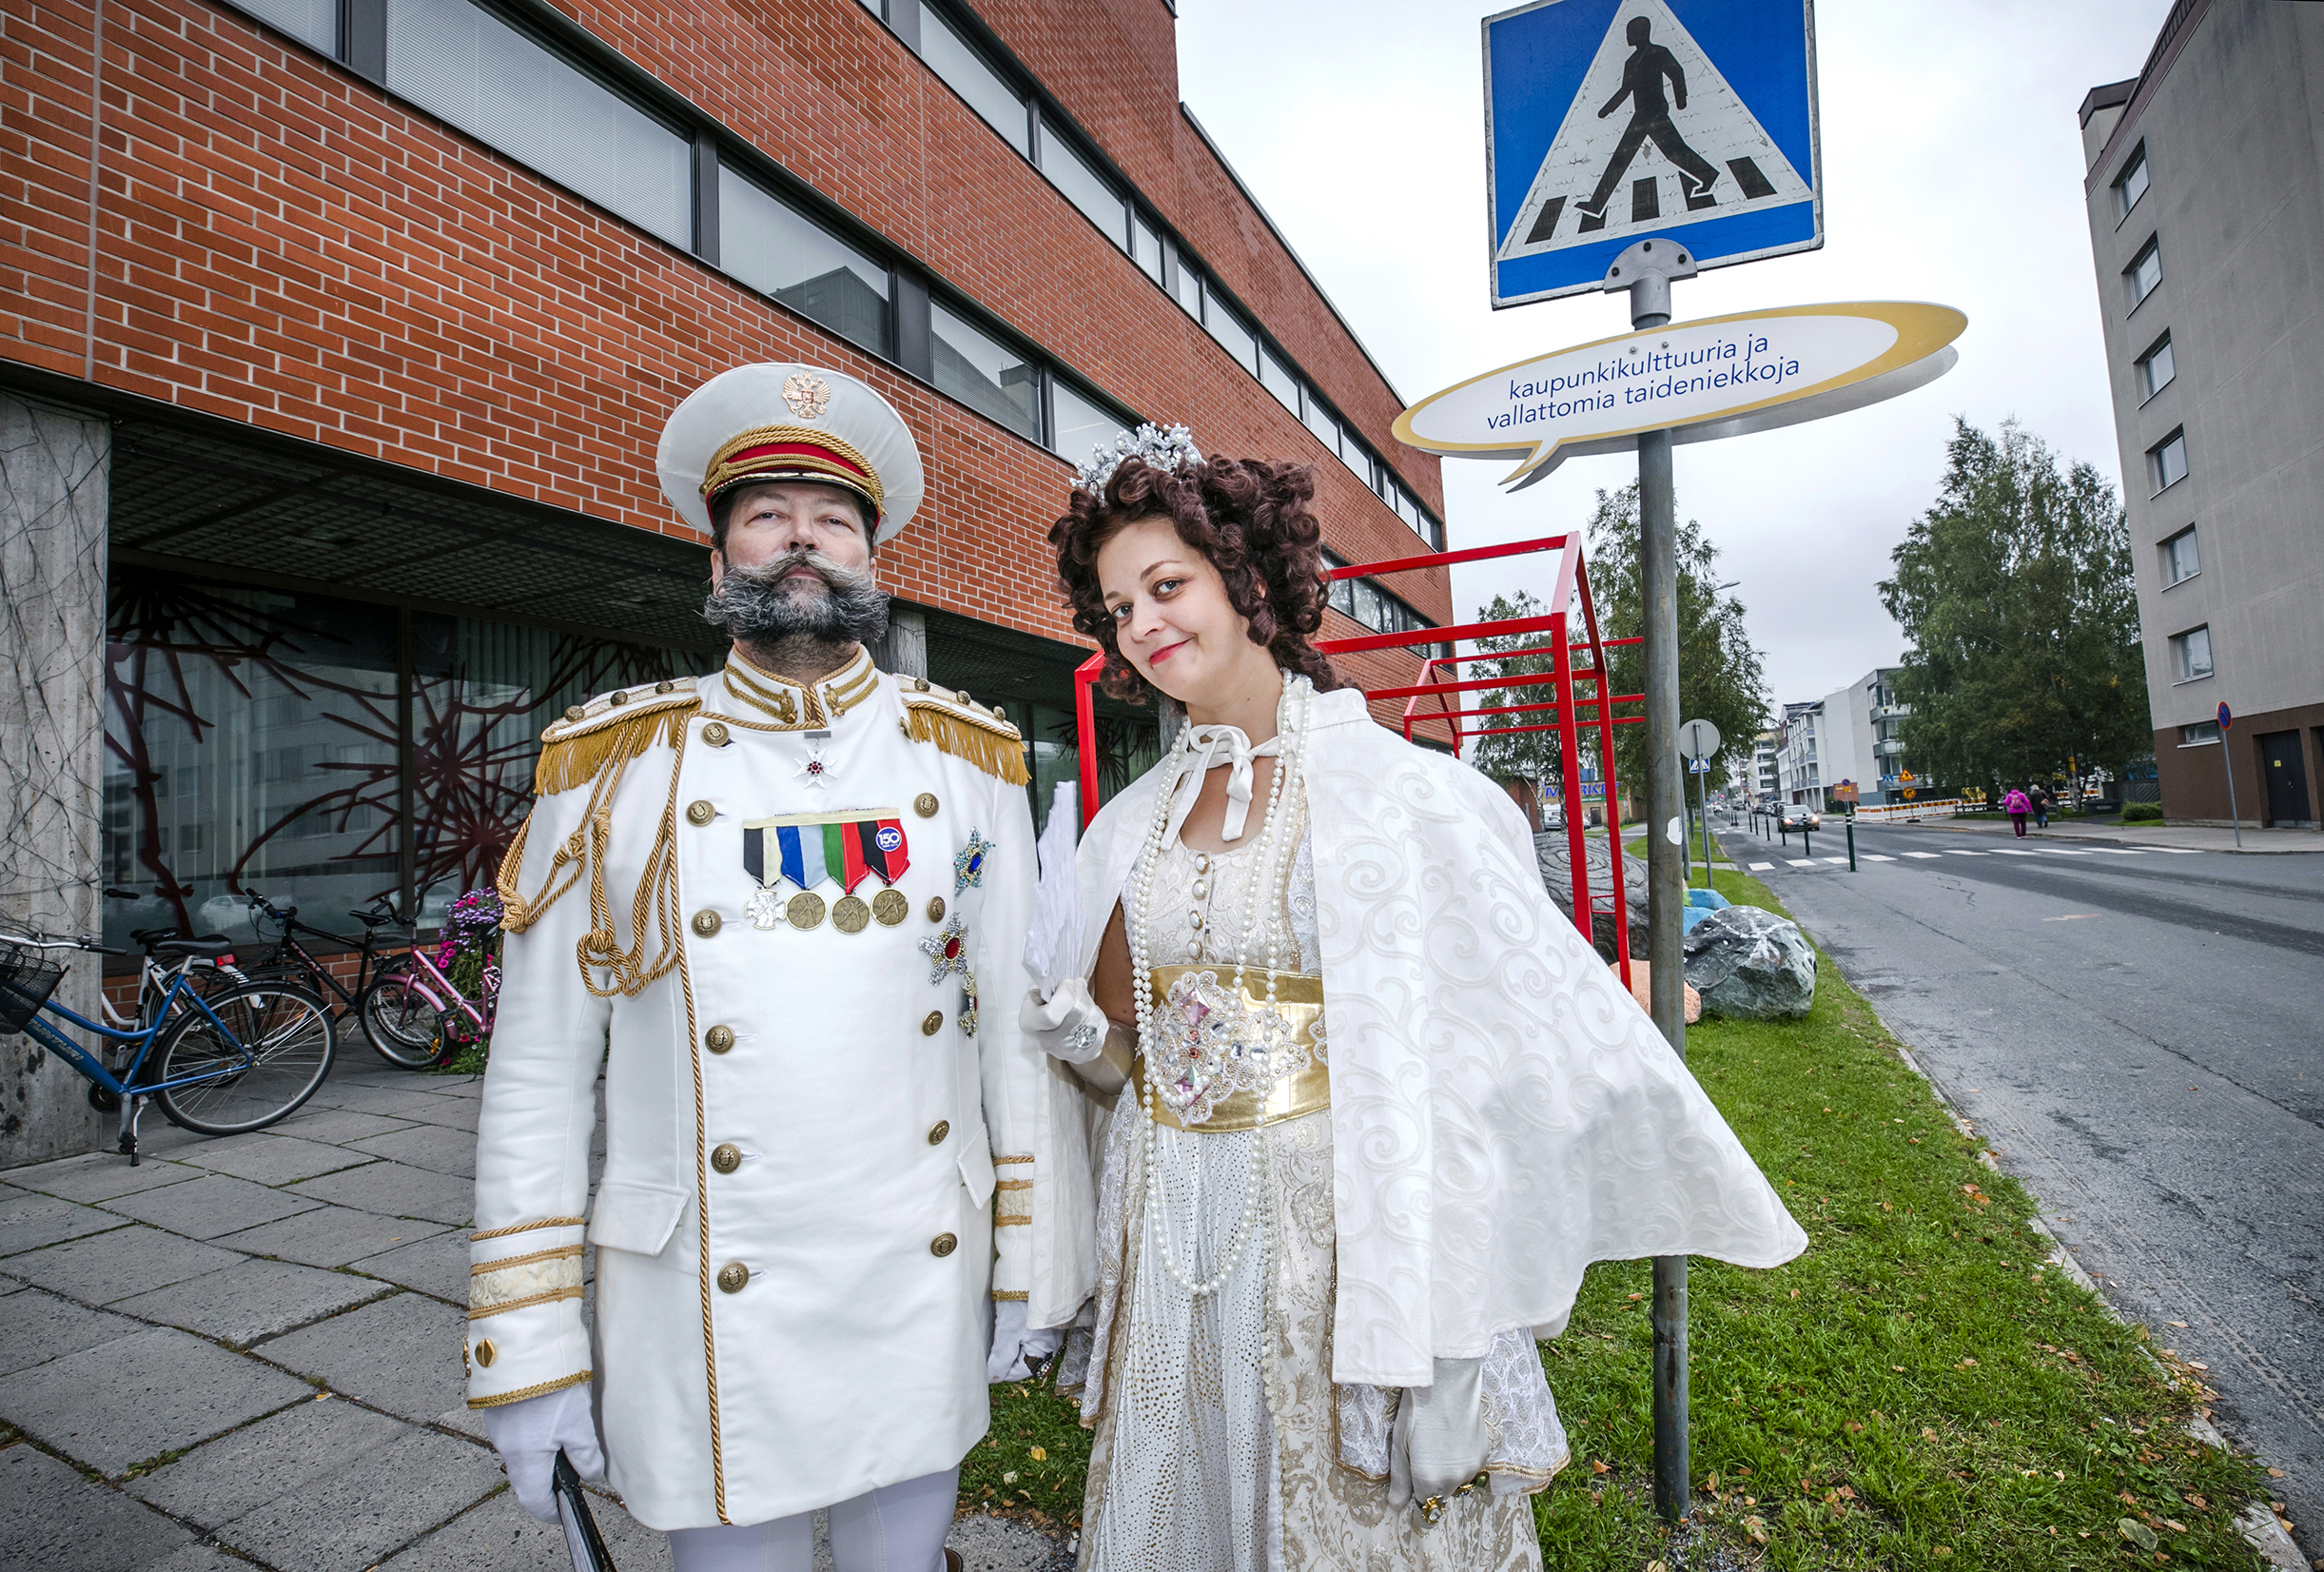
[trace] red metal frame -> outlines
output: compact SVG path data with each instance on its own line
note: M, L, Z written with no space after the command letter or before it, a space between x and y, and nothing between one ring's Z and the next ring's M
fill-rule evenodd
M1317 641L1317 648L1332 655L1540 633L1547 641L1488 656L1426 655L1419 682L1368 690L1369 700L1405 698L1402 731L1409 741L1416 725L1444 725L1456 754L1472 738L1549 731L1559 733L1561 793L1572 878L1574 923L1587 939L1602 902L1613 920L1618 967L1625 986L1631 984L1631 962L1612 727L1643 723L1643 714L1615 715L1618 706L1643 704L1643 695L1608 695L1606 650L1641 640L1601 639L1578 533L1331 569L1332 580L1369 578L1553 550L1559 556L1550 613L1541 616ZM1591 894L1585 843L1578 745L1582 726L1595 726L1611 857L1611 890L1603 897ZM1076 670L1076 716L1084 823L1099 807L1094 687L1104 660L1098 652ZM1461 660L1494 660L1521 654L1548 655L1550 672L1503 678L1462 678ZM1449 696L1467 692L1520 690L1553 686L1553 698L1477 709L1454 709ZM1463 727L1466 718L1544 713L1550 717L1525 724ZM1575 684L1594 684L1594 692L1577 698ZM1436 710L1421 712L1421 700L1435 698ZM1578 625L1570 612L1579 602Z

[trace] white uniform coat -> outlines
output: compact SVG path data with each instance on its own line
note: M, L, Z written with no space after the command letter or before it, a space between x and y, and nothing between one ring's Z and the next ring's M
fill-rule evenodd
M1526 823L1507 795L1465 763L1407 742L1373 721L1358 690L1312 697L1302 769L1315 870L1333 1117L1338 1267L1331 1376L1337 1383L1415 1387L1432 1384L1435 1359L1482 1357L1497 1331L1526 1326L1544 1338L1561 1332L1590 1262L1667 1254L1704 1254L1755 1268L1777 1266L1806 1248L1806 1237L1700 1087L1618 979L1545 893ZM1178 763L1169 756L1099 812L1079 845L1084 977ZM1035 1258L1034 1324L1064 1322L1095 1287L1095 1259L1063 1252ZM1042 1207L1062 1230L1094 1215L1094 1174L1061 1155L1043 1163Z
M1035 1134L1050 1098L1073 1095L1016 1026L1035 865L1027 793L965 756L1023 757L1012 728L946 691L876 673L862 657L810 694L759 674L757 684L799 717L792 725L739 698L725 674L604 698L549 734L539 800L501 882L512 904L500 1001L479 1124L469 1353L471 1405L517 1401L596 1376L611 1481L638 1521L656 1528L760 1523L952 1466L986 1429L988 1294L1023 1296L1029 1228L993 1228L997 1163L1003 1222L1027 1214ZM838 926L839 882L816 885L827 914L805 930L750 900L761 888L744 865L750 821L817 813L895 820L905 841L901 921ZM596 1250L595 1353L580 1312L579 1260L598 1067L604 1066L607 1156L586 1231ZM632 992L591 992L578 955L633 950ZM788 898L775 829L761 829L766 882ZM959 965L924 952L958 936ZM854 890L868 903L887 887L872 874ZM628 725L631 757L607 741Z

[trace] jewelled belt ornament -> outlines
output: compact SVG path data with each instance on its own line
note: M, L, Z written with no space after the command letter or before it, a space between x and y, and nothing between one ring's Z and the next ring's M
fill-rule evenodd
M1148 972L1149 996L1161 1067L1159 1080L1152 1082L1157 1124L1207 1132L1246 1130L1329 1108L1329 1076L1322 1051L1323 992L1320 976L1244 969L1240 1001L1230 998L1218 974L1234 970L1208 963L1154 967ZM1142 1090L1148 1086L1148 1060L1142 1053L1132 1071Z
M744 906L752 926L770 932L786 921L802 931L821 924L826 901L814 889L828 880L841 885L842 896L829 908L835 927L846 933L858 933L873 918L892 927L908 914L909 901L892 887L908 867L908 847L899 815L859 812L791 815L743 822L743 864L757 886ZM867 876L877 876L886 887L868 904L853 893ZM771 859L775 879L788 879L799 892L786 901L770 876Z

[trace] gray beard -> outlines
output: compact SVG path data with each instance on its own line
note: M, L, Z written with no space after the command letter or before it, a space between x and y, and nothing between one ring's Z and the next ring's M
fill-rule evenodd
M875 645L887 631L889 599L868 571L850 570L820 553L800 549L758 564L728 567L721 582L707 595L702 613L705 620L741 644L765 647L802 642L842 649L850 644ZM821 587L786 580L785 576L804 564L821 580Z

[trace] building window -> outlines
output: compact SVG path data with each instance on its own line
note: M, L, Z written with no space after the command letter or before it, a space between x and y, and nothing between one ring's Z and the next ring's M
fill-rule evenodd
M2196 576L2200 568L2196 527L2191 525L2162 542L2160 547L2163 581L2166 588Z
M1383 633L1412 632L1435 627L1434 622L1368 578L1334 579L1328 592L1329 605L1372 631ZM1328 568L1336 569L1347 566L1347 560L1328 548L1321 554Z
M541 43L468 0L388 0L386 86L396 92L520 163L681 248L692 246L693 140L669 127Z
M237 8L322 53L335 57L339 54L340 26L340 0L230 0Z
M1199 323L1201 317L1201 276L1199 269L1189 265L1183 252L1173 246L1169 268L1170 281L1169 291L1182 308Z
M1253 331L1232 308L1215 293L1209 293L1204 304L1204 325L1211 335L1237 362L1242 368L1256 376L1260 375L1258 341Z
M1158 284L1162 284L1164 274L1162 243L1159 233L1142 216L1132 211L1132 226L1135 245L1134 260Z
M1051 122L1045 118L1041 123L1040 167L1052 184L1118 246L1129 250L1126 204L1106 179L1092 167Z
M1076 467L1090 461L1094 449L1108 445L1129 429L1125 423L1071 384L1054 376L1049 379L1052 412L1050 447L1053 452Z
M1305 402L1303 422L1323 444L1327 451L1337 454L1339 449L1339 427L1327 411L1311 396Z
M2143 143L2132 152L2122 172L2114 183L2118 210L2118 218L2126 217L2148 189L2150 179Z
M2143 302L2160 283L2162 276L2158 239L2151 237L2123 272L2133 308Z
M889 270L730 167L721 167L719 187L719 254L724 271L854 343L882 356L891 353Z
M1030 441L1041 441L1040 376L1035 361L973 327L940 304L931 303L931 340L935 386Z
M1030 157L1028 135L1030 120L1025 98L985 60L936 10L923 6L921 15L921 52L928 65L1018 152Z
M1372 458L1355 438L1352 432L1343 431L1338 450L1342 462L1369 491L1376 483Z
M2175 379L2175 358L2170 335L2166 333L2135 363L2141 401L2151 398Z
M2217 720L2208 720L2179 726L2179 747L2217 745L2222 740Z
M1285 364L1262 346L1260 351L1260 379L1263 386L1297 419L1300 408L1300 385L1297 375Z
M2207 624L2171 638L2169 642L2174 680L2183 682L2208 678L2215 673Z
M2158 494L2184 477L2189 470L2184 435L2182 429L2174 432L2149 451L2149 478L2154 493Z

